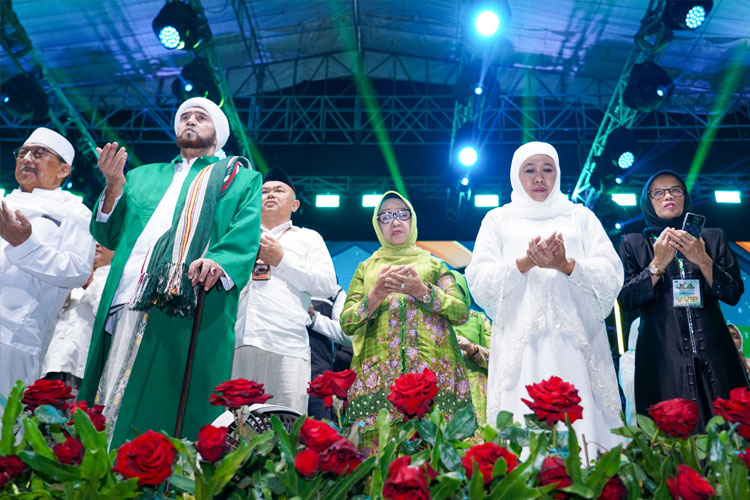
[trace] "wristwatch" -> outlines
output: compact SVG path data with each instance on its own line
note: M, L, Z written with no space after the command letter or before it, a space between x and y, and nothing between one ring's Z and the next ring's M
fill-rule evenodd
M421 302L425 304L427 304L430 302L432 295L432 291L430 287L428 285L428 290L426 294L421 298Z
M659 277L660 276L664 274L664 270L659 269L656 265L652 264L648 267L651 275Z

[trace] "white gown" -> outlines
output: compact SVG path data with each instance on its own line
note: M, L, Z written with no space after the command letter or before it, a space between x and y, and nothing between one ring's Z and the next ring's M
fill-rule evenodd
M566 215L534 220L519 217L518 212L502 207L490 211L483 221L476 242L471 263L465 271L473 298L493 320L487 391L487 422L494 422L499 411L504 410L512 412L516 421L523 423L523 415L532 412L520 399L530 399L526 387L555 375L576 386L582 400L583 418L573 424L583 449L583 435L588 445L589 459L596 458L597 443L603 452L622 441L609 430L622 425L619 416L621 409L616 376L604 323L623 284L623 269L619 258L600 223L593 213L585 207L577 206ZM546 237L556 231L563 234L567 257L575 258L575 268L570 276L555 270L534 267L524 275L517 268L516 259L525 255L530 240L537 236Z

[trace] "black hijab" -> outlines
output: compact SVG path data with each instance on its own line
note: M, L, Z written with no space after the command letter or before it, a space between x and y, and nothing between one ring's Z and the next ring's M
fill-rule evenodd
M646 221L647 227L644 231L644 234L652 233L659 234L667 227L680 228L685 214L690 209L690 197L685 183L679 174L671 170L661 170L650 177L646 183L643 189L640 200L640 206L643 214ZM664 219L659 217L654 209L649 196L650 186L657 177L668 175L675 177L679 182L685 191L683 212L680 216L670 219Z

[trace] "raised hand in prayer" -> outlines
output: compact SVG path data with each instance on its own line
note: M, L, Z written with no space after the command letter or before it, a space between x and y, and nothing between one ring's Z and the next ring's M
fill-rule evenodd
M401 266L401 268L391 273L386 280L386 288L389 292L404 293L409 295L419 300L430 292L429 288L423 283L416 271L412 266Z
M404 267L402 266L391 267L390 263L381 269L378 274L378 277L373 288L368 293L368 299L367 299L369 315L372 316L380 305L390 292L386 287L386 283L394 272L399 271Z
M210 259L204 258L199 258L192 262L188 269L188 278L192 280L193 286L201 282L204 286L204 290L208 291L217 283L219 279L225 275L225 272L221 266L216 262Z
M16 210L15 215L3 200L0 209L0 236L12 246L17 246L26 241L32 235L32 228L31 224L21 212L20 210Z
M260 246L258 255L261 260L270 265L275 266L279 266L284 254L283 249L278 241L270 235L265 234L260 237Z
M103 214L108 214L112 211L116 199L122 194L124 186L126 182L124 174L124 166L127 159L127 152L123 146L118 151L118 142L113 143L108 143L102 148L96 148L99 157L98 162L98 166L100 170L105 177L106 181L105 193L101 208Z
M552 237L543 240L539 237L531 240L527 253L528 258L536 266L542 268L554 269L570 276L575 266L575 260L567 258L563 239L561 234L553 233Z

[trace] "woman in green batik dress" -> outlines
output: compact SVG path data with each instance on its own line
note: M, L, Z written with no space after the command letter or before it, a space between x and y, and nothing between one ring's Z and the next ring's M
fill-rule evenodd
M352 279L340 321L344 332L353 336L354 355L351 368L358 375L348 394L347 421L361 432L360 447L369 454L377 452L376 418L382 408L389 410L392 422L401 422L402 418L387 399L394 381L404 373L421 373L426 367L436 373L439 390L434 402L448 419L459 409L471 404L471 392L462 354L451 325L464 323L468 316L468 307L450 271L444 262L416 247L417 231L416 216L410 202L397 193L387 192L374 211L372 220L381 248L359 265Z
M478 425L478 436L481 437L481 429L486 423L487 380L491 326L491 322L487 316L481 312L470 310L468 320L462 324L453 327L460 347L464 354L464 359L470 384L472 401ZM465 277L457 271L453 271L456 282L463 295L468 307L471 301Z

